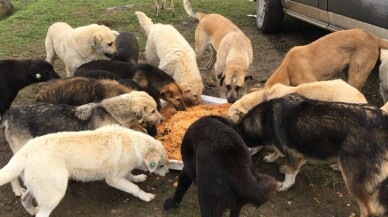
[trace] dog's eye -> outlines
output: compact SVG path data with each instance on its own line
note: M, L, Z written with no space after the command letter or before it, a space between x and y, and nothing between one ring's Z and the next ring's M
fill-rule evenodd
M236 86L235 89L237 91L238 91L242 88L240 86Z
M159 166L161 168L165 166L165 164L163 164Z
M193 97L197 98L197 95L195 94L194 93Z
M231 86L230 85L226 85L227 90L231 90Z
M113 44L113 42L107 44L108 46L112 46Z
M180 101L180 98L175 98L176 101Z
M155 113L156 110L152 110L151 112L152 114Z

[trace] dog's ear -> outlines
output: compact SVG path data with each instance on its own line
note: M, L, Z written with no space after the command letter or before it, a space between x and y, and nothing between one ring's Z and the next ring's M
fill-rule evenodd
M141 106L138 107L138 108L134 110L135 114L137 120L141 120L143 117L145 109L145 107Z
M94 105L90 104L86 104L86 105L79 106L76 108L75 115L80 119L85 121L89 119L93 116L95 109L98 105L99 104Z
M192 91L191 90L191 86L187 84L183 83L182 82L179 86L182 92L185 93Z
M245 80L243 81L252 80L253 80L253 76L245 76Z
M148 170L151 173L156 172L154 171L158 168L158 164L161 159L161 157L155 149L151 149L146 155L144 159L144 163L145 163Z
M222 86L224 82L225 76L222 76L219 81L220 82L219 86Z
M111 30L113 34L116 38L118 37L120 33L118 31L112 30Z
M92 47L95 47L98 43L102 41L102 38L100 34L96 33L95 34L94 33L92 37L91 41L92 39L91 45L92 43Z

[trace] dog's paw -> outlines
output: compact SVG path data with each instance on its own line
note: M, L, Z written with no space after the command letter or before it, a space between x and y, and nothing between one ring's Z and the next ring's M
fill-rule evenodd
M154 199L156 195L154 194L148 193L141 191L138 196L140 199L146 202L149 202Z
M170 198L166 200L165 199L164 208L166 210L168 210L178 207L179 203L174 200L172 199L174 198Z
M22 196L26 191L27 190L22 187L14 189L13 189L15 196Z
M139 174L141 175L137 175L133 176L133 182L137 183L146 181L147 177L147 175L143 174Z
M210 87L216 87L216 80L215 82L212 78L212 80L208 80L207 83Z
M264 157L263 160L263 161L268 163L272 163L278 159L279 158L277 154L275 153L271 153L273 154L270 154Z
M340 171L340 169L338 165L339 164L331 164L330 167L333 171Z
M283 183L285 182L277 182L278 187L278 191L284 191L288 190L291 186L288 186Z

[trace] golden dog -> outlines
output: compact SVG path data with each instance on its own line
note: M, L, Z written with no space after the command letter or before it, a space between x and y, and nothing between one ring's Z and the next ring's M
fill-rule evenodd
M154 3L155 1L156 12L156 16L160 16L159 15L160 10L166 8L165 6L166 0L155 0ZM174 0L170 0L170 3L173 16L177 15L175 13L174 4Z
M117 52L115 45L115 38L120 33L110 30L107 26L94 24L73 28L65 22L58 22L53 24L49 27L45 41L46 55L46 60L53 65L56 54L66 65L67 78L73 76L76 69L81 65L96 59L99 54L103 54L109 57L113 57Z
M195 51L198 64L204 52L209 45L212 51L211 58L208 65L208 70L214 66L214 69L217 81L216 84L221 98L226 98L229 103L232 103L236 101L240 90L242 88L242 95L246 94L246 88L245 83L246 79L251 78L251 76L247 76L249 65L251 65L253 60L253 54L251 42L249 38L234 24L228 19L218 14L206 14L199 12L194 12L190 4L189 0L184 0L184 7L186 12L191 16L199 20L199 22L195 32ZM208 82L213 83L211 74L208 74ZM227 95L225 92L225 87L227 91Z
M307 45L294 47L288 52L280 65L264 85L266 89L277 83L281 83L286 85L295 86L305 83L331 79L340 72L348 68L347 77L347 82L358 89L362 88L378 59L380 48L388 49L388 41L376 37L360 29L353 29L349 30L343 30L329 34Z

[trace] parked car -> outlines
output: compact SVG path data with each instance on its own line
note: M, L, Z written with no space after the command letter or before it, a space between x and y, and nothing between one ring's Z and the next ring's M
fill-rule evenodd
M275 32L281 30L284 14L285 14L328 30L333 31L344 29L361 28L379 37L388 39L388 0L256 0L256 21L258 29L264 33Z

